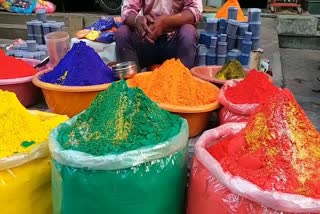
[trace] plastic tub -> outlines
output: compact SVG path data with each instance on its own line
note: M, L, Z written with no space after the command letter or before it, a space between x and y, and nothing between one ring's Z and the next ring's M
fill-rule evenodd
M220 34L220 38L219 42L226 42L227 40L227 34Z
M48 107L53 113L65 115L72 117L77 114L89 107L90 103L96 98L97 94L103 91L109 87L111 83L89 86L84 86L80 87L76 86L64 86L46 83L39 80L39 76L44 72L42 72L33 77L32 81L37 87L41 88L45 98Z
M196 65L198 66L202 66L206 65L206 54L198 54L196 60Z
M201 55L204 54L204 56L207 52L207 47L204 45L199 45L197 52L197 53Z
M260 48L260 38L258 37L256 38L252 38L252 50L258 50L256 49Z
M28 21L27 23L26 21L27 30L27 34L33 35L34 34L33 21Z
M227 53L226 62L227 62L231 60L237 60L238 58L238 54L234 52L230 51Z
M41 35L42 33L42 22L40 21L34 21L32 22L33 26L34 34L37 35Z
M210 34L213 34L217 33L218 21L218 19L214 18L207 18L206 23L206 32Z
M238 29L238 33L236 33L240 36L244 36L246 31L248 31L249 24L247 23L240 23Z
M27 40L26 43L27 43L28 51L31 52L35 52L36 50L36 41L34 40Z
M261 20L261 9L257 8L249 8L248 11L248 21L251 22L260 22Z
M231 50L235 48L236 38L237 37L229 37L228 35L227 41L228 45L227 46L227 50Z
M200 32L199 43L200 44L205 44L206 38L206 32Z
M27 44L21 44L20 46L20 50L22 50L27 51L28 47L27 49Z
M252 32L252 37L258 37L260 36L261 28L261 22L250 22L249 25L249 31Z
M217 44L217 42L218 38L214 36L211 36L211 40L210 47L212 46L216 46Z
M228 7L228 20L237 20L238 8L236 7Z
M209 50L208 48L207 50L207 54L216 54L217 50L216 46L210 46Z
M38 52L34 52L34 59L39 60L41 60L41 53Z
M221 18L220 20L219 18L218 29L219 34L225 34L226 32L227 24L227 20L223 18Z
M33 34L27 34L27 40L35 40L35 38Z
M241 54L240 57L240 63L244 66L248 65L249 63L250 55L248 54Z
M31 52L23 52L23 56L22 57L26 59L33 59L34 58L34 54Z
M220 55L225 55L227 52L227 44L228 46L227 42L218 42L217 54Z
M239 24L236 20L228 20L227 28L226 31L228 36L230 36L235 37L237 34L237 32Z
M244 41L244 37L238 36L236 42L236 49L237 49L241 50L242 42Z
M240 59L241 51L237 49L233 49L229 52L232 52L236 54L236 60L239 60Z
M252 49L252 41L248 41L244 40L242 43L241 50L242 53L246 54L250 54L250 53Z
M55 22L56 23L50 23L50 28L51 32L55 32L62 31L61 26L59 23Z
M211 43L211 35L207 33L206 33L204 37L204 44L205 44L207 48L209 48Z
M47 18L46 11L45 9L39 9L37 10L36 11L36 15L38 20L43 22L47 22Z
M60 31L64 31L65 23L63 22L58 22L56 23L60 24Z
M206 65L216 65L217 61L216 63L217 57L216 59L216 54L208 53L207 52L206 59Z
M224 84L224 83L229 80L222 80L215 78L217 72L219 72L223 66L219 65L217 66L199 66L195 67L190 70L193 75L201 79L206 81L211 82L220 86ZM249 73L250 70L248 69L244 69L244 70L246 74Z
M42 60L46 58L47 57L47 53L44 51L39 51L40 55L40 60Z
M23 52L19 51L20 52L16 51L15 50L14 55L16 58L23 58Z
M162 103L157 103L159 107L164 109L172 113L178 114L179 115L187 120L189 127L189 137L193 137L198 135L204 131L206 129L211 115L214 110L220 108L219 103L220 102L216 101L214 102L206 105L196 106L180 106ZM218 94L220 89L216 86L207 82L196 77L194 77L196 80L210 85ZM129 80L126 80L129 87L135 87L135 86L131 79L127 79ZM145 73L140 73L136 75L142 76L146 76L146 77L150 75L150 72L143 72ZM199 66L202 67L208 67L206 66Z
M51 32L50 23L43 23L42 26L43 35L45 35Z
M37 44L44 44L43 40L43 36L41 35L34 35L35 39Z
M245 32L244 39L246 41L251 41L252 37L252 32Z
M52 66L56 66L58 63L64 56L70 48L70 37L68 33L66 32L51 32L45 36L45 38L48 50L48 54L50 58L50 63Z
M226 55L217 55L217 65L224 65L226 61Z

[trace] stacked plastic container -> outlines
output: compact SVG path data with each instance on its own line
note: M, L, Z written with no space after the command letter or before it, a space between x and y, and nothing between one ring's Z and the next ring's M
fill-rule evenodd
M36 11L37 19L38 20L34 20L26 22L27 28L27 39L30 40L36 40L37 44L45 44L45 41L44 36L49 33L52 32L59 31L63 31L64 26L65 26L64 22L48 21L47 18L46 10L44 9L40 9Z
M251 51L259 48L260 42L261 20L260 21L261 10L256 8L250 8L248 14L248 22L237 22L238 8L236 7L228 7L228 19L223 19L207 18L205 31L200 32L200 36L197 60L197 65L199 66L204 65L204 58L206 58L205 65L224 65L228 60L235 59L239 60L243 66L247 66L249 63L250 55Z

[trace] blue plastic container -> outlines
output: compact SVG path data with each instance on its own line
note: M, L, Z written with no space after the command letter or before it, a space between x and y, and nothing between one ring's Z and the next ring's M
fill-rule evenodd
M249 8L248 11L248 21L251 22L260 22L261 20L261 9L257 8Z
M238 58L238 54L234 52L230 51L227 53L226 59L226 63L227 62L231 60L237 60Z
M228 7L228 19L231 20L229 19L236 20L237 20L238 8L236 7Z
M217 65L224 65L226 61L226 55L217 55Z
M34 54L31 52L24 52L22 55L23 58L32 59L34 59Z
M34 40L35 39L33 34L27 34L27 40Z
M44 44L43 36L41 35L34 35L35 39L37 44Z
M34 59L41 60L41 53L37 52L34 52Z
M226 42L227 40L227 34L220 34L220 38L219 42Z
M217 63L217 59L216 54L207 54L206 57L206 65L216 65Z
M197 50L197 54L202 55L204 54L204 56L207 52L207 47L204 45L199 45L198 49Z
M211 43L211 35L207 33L206 33L204 37L204 43L207 48L209 48Z
M217 45L217 41L219 39L215 36L211 36L211 39L210 46L216 46Z
M51 32L50 23L43 23L42 25L42 29L43 35L45 35Z
M227 20L223 18L221 18L220 20L219 18L218 26L218 30L219 34L225 34L226 32L227 24Z
M22 50L27 51L27 48L28 50L27 44L20 44L20 48L18 49Z
M14 54L15 57L18 58L23 58L23 52L19 51L15 51Z
M248 31L249 24L247 23L240 23L238 29L238 33L237 31L238 36L244 36L246 31Z
M240 62L243 66L247 66L249 63L250 55L246 54L241 54L240 57Z
M206 21L206 32L210 34L216 34L217 32L218 23L218 19L214 18L207 18Z
M252 50L256 50L256 49L260 48L260 38L258 37L254 38L252 38Z
M226 55L227 51L227 44L228 46L227 42L218 42L217 50L217 54L220 55Z
M61 31L61 24L56 22L54 23L50 23L50 31L52 32Z
M252 41L248 41L244 40L242 43L241 50L242 53L246 54L250 54L251 50L252 50L252 46L253 42Z
M201 31L203 32L200 32L199 40L199 44L205 44L206 36L207 33L205 31Z
M47 57L47 53L44 51L39 51L40 55L40 60L42 60Z
M36 41L34 40L28 40L26 41L27 47L29 52L35 52L36 50Z
M249 25L249 31L252 32L252 37L258 37L260 36L261 28L261 22L250 22Z
M33 23L33 21L28 21L27 23L26 21L27 30L27 34L31 34L29 35L34 34Z
M216 46L210 46L209 50L208 48L207 50L207 54L216 54L217 50Z
M245 40L247 41L251 41L252 37L252 32L245 32L244 39Z
M40 21L34 20L36 21L32 21L33 28L34 34L35 35L41 35L42 33L42 22Z
M13 50L8 50L7 52L6 50L6 55L9 56L15 56L15 51Z
M232 52L236 54L236 59L239 60L240 59L241 51L237 49L233 49L229 52Z
M226 32L228 36L234 37L237 35L238 25L239 27L239 22L238 22L235 20L228 20L228 22Z
M244 41L244 37L238 36L236 42L236 47L235 45L236 49L241 50L242 42Z
M37 10L36 11L36 15L38 20L42 22L47 22L47 18L46 11L45 9L39 9Z
M228 51L234 49L236 44L236 37L232 37L228 36L227 39L227 44L228 42L227 49Z

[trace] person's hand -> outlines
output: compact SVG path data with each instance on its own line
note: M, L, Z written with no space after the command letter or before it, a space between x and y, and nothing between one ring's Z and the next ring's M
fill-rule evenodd
M151 39L155 41L158 37L162 35L166 29L166 24L165 22L167 15L162 15L164 16L161 16L155 19L153 24L150 27L151 33L150 35Z
M148 27L148 23L151 22L153 22L153 19L149 16L144 16L138 15L135 20L135 24L136 30L139 36L140 36L144 39L151 43L154 43L154 41L151 37L152 33L150 28Z

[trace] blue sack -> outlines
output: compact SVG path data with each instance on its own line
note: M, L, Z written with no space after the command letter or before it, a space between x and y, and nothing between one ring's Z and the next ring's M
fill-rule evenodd
M102 31L109 30L116 25L115 24L115 23L113 18L111 17L104 17L102 18L101 18L97 21L90 27L89 27L85 29L90 29L98 31Z
M110 43L114 42L114 33L112 32L104 32L106 33L102 33L96 40L97 42L106 43Z

